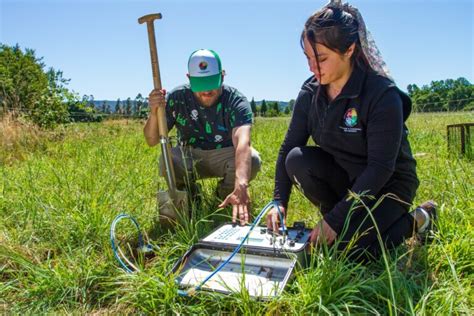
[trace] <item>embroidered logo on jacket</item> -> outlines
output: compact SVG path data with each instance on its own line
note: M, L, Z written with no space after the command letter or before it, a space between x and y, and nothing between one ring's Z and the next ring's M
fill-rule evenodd
M345 113L343 118L345 126L340 126L340 127L344 132L349 133L353 133L360 132L362 128L356 128L355 126L357 125L358 121L358 114L355 108L349 108Z
M357 112L355 108L351 108L347 110L344 116L344 121L346 126L349 127L353 127L357 124L358 118Z

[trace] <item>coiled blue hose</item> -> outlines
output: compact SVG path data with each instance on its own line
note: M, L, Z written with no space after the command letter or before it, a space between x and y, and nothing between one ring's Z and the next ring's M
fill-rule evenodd
M124 256L124 258L129 264L128 266L122 259L119 254L121 252L115 242L115 230L116 226L121 220L125 219L129 219L133 223L136 228L138 232L138 246L140 250L144 246L143 237L141 233L140 227L137 221L131 216L123 213L117 216L113 221L111 225L110 232L110 239L113 252L115 257L121 266L126 272L131 273L135 272L129 266L129 265L137 270Z

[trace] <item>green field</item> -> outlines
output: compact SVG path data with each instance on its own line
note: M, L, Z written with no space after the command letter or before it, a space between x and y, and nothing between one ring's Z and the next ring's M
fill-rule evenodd
M314 259L309 268L298 272L282 296L268 302L254 301L244 292L229 296L213 294L199 294L191 298L178 297L172 277L166 275L172 265L191 245L230 215L229 210L216 212L219 201L214 197L215 180L202 181L204 198L201 204L194 205L194 217L173 235L151 230L157 214L155 195L158 187L164 188L164 181L158 177L157 166L158 149L146 147L142 134L142 123L134 121L109 122L93 124L73 124L56 131L54 136L32 150L24 149L21 154L4 152L1 157L22 156L19 160L5 159L1 167L0 204L0 313L69 313L118 314L131 313L181 314L310 314L396 314L445 315L474 313L474 229L474 173L473 162L448 155L446 140L446 124L474 122L474 113L414 114L409 120L411 146L418 162L418 174L421 182L415 204L433 198L439 205L439 231L432 246L422 246L412 242L401 246L387 257L367 266L357 266L326 252ZM145 262L140 273L126 274L118 267L110 247L109 230L112 219L122 211L133 215L150 234L157 248L155 257ZM289 118L257 118L252 137L253 146L261 153L264 168L251 185L254 215L272 198L274 167L279 147L285 133ZM298 193L293 193L287 222L304 219L309 226L319 219L317 210Z

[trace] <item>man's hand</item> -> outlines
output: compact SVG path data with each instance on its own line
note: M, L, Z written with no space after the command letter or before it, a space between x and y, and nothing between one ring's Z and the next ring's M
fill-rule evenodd
M277 233L279 229L281 224L280 221L280 215L277 208L273 207L268 213L266 218L267 228L272 230ZM283 223L286 227L286 211L284 207L279 205L279 209L282 214L283 219Z
M249 222L250 197L248 191L248 185L250 177L251 161L250 134L251 126L249 125L242 125L232 129L232 140L235 151L235 176L234 191L226 197L224 201L218 207L224 207L229 204L232 204L233 208L232 218L232 222L235 223L238 217L242 226Z
M322 219L314 228L311 233L310 237L310 241L312 245L322 245L320 244L326 243L327 245L331 245L337 237L337 233L328 225L324 219Z
M221 208L225 207L230 204L232 205L232 222L235 223L238 217L241 226L249 223L249 219L250 199L248 191L248 185L245 184L235 185L234 191L229 194L225 199L218 207Z
M159 142L158 117L158 108L162 108L165 109L166 105L165 94L166 96L166 90L162 90L154 89L149 95L149 100L150 114L148 118L144 127L144 134L146 141L149 146L156 146Z
M166 94L166 90L164 89L161 90L155 89L149 94L149 104L151 113L156 115L157 112L159 107L165 108L166 106L166 102L165 98Z

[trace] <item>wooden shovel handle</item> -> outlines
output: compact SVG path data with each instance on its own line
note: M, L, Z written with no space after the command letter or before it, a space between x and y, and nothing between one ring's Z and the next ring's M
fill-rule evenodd
M154 27L154 20L163 18L159 12L155 14L150 14L139 18L138 21L140 24L147 23L147 27L149 44L153 78L154 88L160 90L162 89L162 85L161 81L159 65L157 50ZM168 131L166 119L166 112L164 108L159 107L157 112L159 136L162 137L168 137Z
M166 178L171 197L175 201L176 191L176 183L173 162L171 158L171 151L168 139L168 131L166 117L166 111L164 107L159 107L157 112L158 128L159 136L163 154L166 161L167 168L166 169L167 174ZM162 18L162 14L159 13L153 14L146 15L138 19L139 24L147 23L148 38L149 42L154 88L158 90L162 89L156 43L154 27L154 20Z

